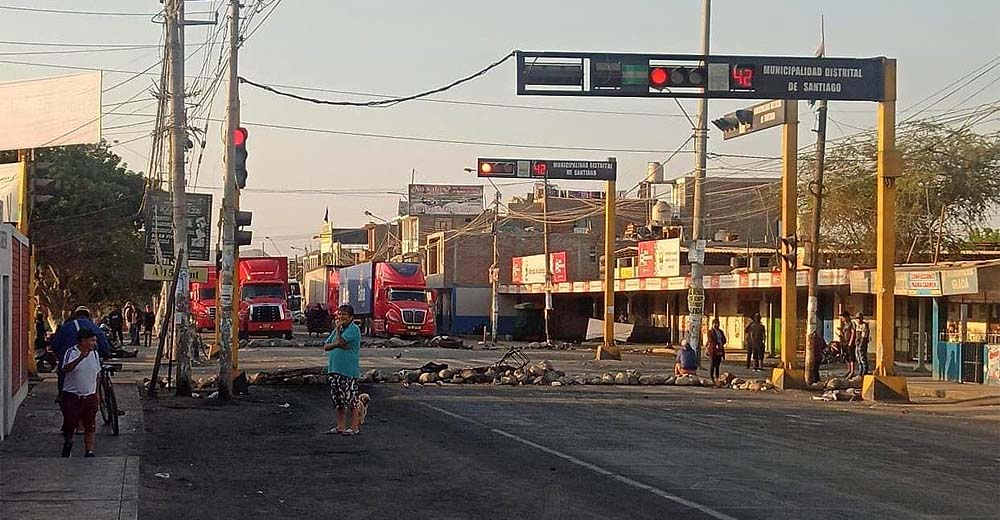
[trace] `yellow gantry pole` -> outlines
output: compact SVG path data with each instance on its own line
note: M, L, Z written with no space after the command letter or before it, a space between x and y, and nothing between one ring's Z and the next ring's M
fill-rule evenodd
M778 388L791 388L800 387L804 381L804 373L796 370L797 342L797 307L796 266L794 262L784 261L782 265L781 287L780 364L773 372L772 381ZM796 235L797 229L797 161L798 139L798 101L789 99L786 103L786 121L782 128L782 185L781 233L784 238Z
M604 333L603 344L597 348L596 359L608 359L621 360L620 349L615 345L614 334L614 328L615 310L614 306L615 296L615 245L616 223L616 181L607 181L606 190L605 233L605 246L604 250L605 262L604 285Z
M29 236L31 207L31 183L33 182L31 173L33 154L32 150L20 150L18 154L21 167L21 184L19 192L19 215L17 228L24 236ZM34 318L35 314L35 271L34 267L35 259L33 253L34 247L29 238L29 279L25 310L27 316L25 322L28 328L28 353L26 364L28 375L32 377L37 376L37 369L34 352L35 332Z
M877 149L877 219L875 287L876 318L875 344L876 348L876 360L874 374L864 377L863 390L864 398L868 400L908 400L906 378L894 375L894 339L895 317L894 298L895 274L894 270L895 252L895 202L896 180L900 173L899 155L895 145L896 91L896 60L884 59L885 90L883 99L878 106Z

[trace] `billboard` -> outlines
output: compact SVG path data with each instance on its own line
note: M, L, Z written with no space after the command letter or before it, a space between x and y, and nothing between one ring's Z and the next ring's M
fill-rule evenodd
M41 79L23 80L0 83L0 142L0 150L12 150L99 143L101 138L101 72L89 73Z
M442 185L410 184L409 189L408 215L480 215L483 211L483 187L467 185Z
M21 180L23 173L22 163L18 162L14 163L0 164L0 202L2 202L2 220L5 222L18 222L20 218Z
M675 238L652 241L638 242L638 278L680 276L680 238Z
M169 193L162 191L154 191L147 194L145 217L145 240L146 262L150 264L158 264L157 258L172 263L174 253L171 197ZM207 194L186 193L188 220L188 260L199 261L209 261L210 245L212 196Z
M543 254L520 257L513 257L512 262L512 284L532 284L545 283L546 268ZM565 251L550 253L551 283L568 282L567 255Z

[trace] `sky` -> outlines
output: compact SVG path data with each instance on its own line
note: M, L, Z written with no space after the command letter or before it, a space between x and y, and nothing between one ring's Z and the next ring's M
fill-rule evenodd
M390 219L412 176L418 183L486 184L462 169L475 166L477 157L576 159L618 158L620 190L631 188L645 176L647 161L662 161L680 149L665 167L666 178L687 174L693 166L692 144L681 147L692 131L680 107L694 117L697 102L689 100L645 99L517 97L512 60L482 77L431 98L588 111L543 110L418 101L382 108L326 107L283 98L244 85L241 90L241 118L249 131L248 188L285 191L281 193L244 192L241 206L254 212L254 246L293 255L293 247L307 247L317 232L327 207L336 227L358 226L368 221L365 211ZM248 8L261 8L240 54L240 75L260 83L386 95L406 95L438 87L480 69L515 49L668 53L700 53L701 0L534 1L472 2L465 0L394 1L243 0ZM1000 55L994 22L1000 18L1000 1L966 0L959 5L931 0L884 1L714 0L711 15L711 52L717 54L812 56L820 37L820 16L825 18L827 56L845 57L887 56L898 59L898 118L926 109L922 116L1000 100L1000 69L995 69L943 101L923 99ZM67 54L16 54L28 52L78 50L86 47L40 47L26 43L123 44L159 45L162 27L147 16L80 15L12 10L3 7L152 14L162 7L157 0L0 0L0 81L67 74L75 71L26 63L105 69L104 88L135 78L103 94L105 136L133 170L147 171L154 106L147 91L157 79L160 50L155 47ZM344 132L496 143L652 150L656 153L536 150L515 147L434 143L260 127L256 123ZM194 190L221 197L221 125L211 122L197 174L188 179ZM780 132L765 132L725 142L710 124L709 151L718 153L775 156L780 153ZM875 125L874 103L831 102L829 135L831 139ZM188 75L215 71L219 46L197 48L221 27L187 27ZM188 1L189 19L209 19L222 0ZM804 102L800 106L800 146L813 142L814 116ZM299 94L334 100L363 101L374 97L287 88ZM710 160L708 175L733 175L739 159ZM193 109L219 119L224 113L225 85L214 101ZM710 101L709 120L748 102ZM503 185L504 197L524 194L530 185ZM598 189L600 185L579 182L560 185L564 189ZM206 82L188 79L189 89L204 90ZM996 118L976 130L997 130ZM149 76L113 71L141 71L154 66ZM776 176L777 163L758 173Z

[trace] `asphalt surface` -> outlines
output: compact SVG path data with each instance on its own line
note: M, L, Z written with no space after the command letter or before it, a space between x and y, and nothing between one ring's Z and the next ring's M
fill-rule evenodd
M324 435L333 418L327 390L321 387L255 387L235 405L212 400L166 398L145 405L139 516L144 519L231 518L252 513L270 518L381 518L400 517L455 519L484 518L830 519L997 518L1000 475L1000 421L985 419L982 409L975 414L858 403L818 403L794 394L767 394L685 387L567 387L411 386L368 386L373 401L363 434L353 437Z

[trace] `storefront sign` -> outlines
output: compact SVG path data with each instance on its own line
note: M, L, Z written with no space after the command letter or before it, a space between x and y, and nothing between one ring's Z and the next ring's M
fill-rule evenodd
M638 242L638 277L643 278L679 276L680 272L680 238L651 241Z
M512 284L528 284L545 283L546 273L544 254L521 257L513 257L512 262ZM550 253L551 283L559 283L568 281L567 256L565 251Z
M897 273L897 286L900 280L900 275L902 275L905 282L904 288L905 294L913 296L936 296L941 294L940 272L936 271L917 271L909 272Z
M940 272L941 278L941 290L944 295L975 294L979 292L978 281L978 268L969 268L958 270L944 270Z

